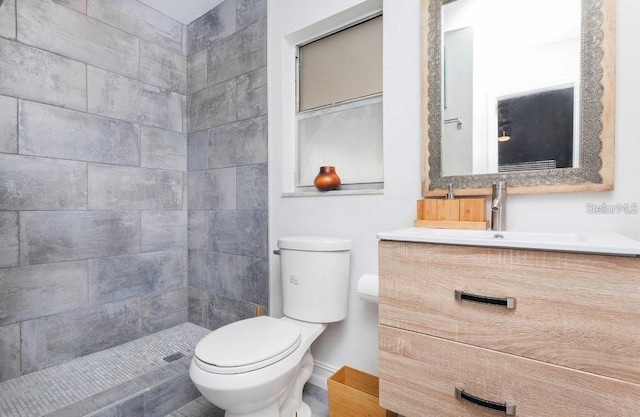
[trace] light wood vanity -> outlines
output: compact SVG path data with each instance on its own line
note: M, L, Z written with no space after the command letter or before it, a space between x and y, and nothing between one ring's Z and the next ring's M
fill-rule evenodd
M379 246L379 365L381 406L409 417L449 417L514 415L524 417L640 417L640 257L601 255L380 240Z

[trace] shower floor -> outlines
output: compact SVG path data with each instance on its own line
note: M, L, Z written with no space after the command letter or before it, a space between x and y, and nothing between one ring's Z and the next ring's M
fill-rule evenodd
M196 343L211 331L191 323L186 323L106 350L71 360L65 363L0 383L0 417L80 417L84 416L105 417L167 416L176 417L223 417L224 412L206 401L193 386L188 376L188 369ZM328 415L326 403L326 390L307 384L304 393L304 401L311 406L314 417L324 417ZM172 355L175 359L169 362L163 359Z
M210 331L190 323L186 323L106 350L71 360L65 363L0 383L0 417L32 417L40 416L61 417L84 416L123 416L148 415L163 416L200 396L188 379L188 368L196 343ZM170 363L162 359L176 353L185 355ZM173 382L175 392L169 393Z

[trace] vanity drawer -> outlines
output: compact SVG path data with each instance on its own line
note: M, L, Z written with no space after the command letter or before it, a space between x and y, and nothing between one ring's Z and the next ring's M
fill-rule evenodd
M640 258L550 252L383 241L379 245L380 304L379 323L504 352L640 384ZM470 294L515 299L515 308L455 300L455 290Z
M456 388L464 389L465 393L488 400L515 405L515 416L527 417L636 417L640 415L640 385L616 380L498 352L384 326L379 326L379 345L380 405L408 417L457 417L476 416L489 417L507 414L485 409L456 398L455 393Z

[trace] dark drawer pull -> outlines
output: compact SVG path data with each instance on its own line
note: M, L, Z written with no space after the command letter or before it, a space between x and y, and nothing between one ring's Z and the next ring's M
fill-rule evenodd
M455 387L455 395L458 400L463 400L484 408L498 412L500 412L506 415L515 415L516 410L516 406L512 404L504 403L499 403L491 401L485 400L481 398L471 395L467 393L462 389Z
M516 299L511 297L502 298L490 297L472 294L456 290L455 289L455 299L459 301L464 301L473 302L491 305L500 306L509 309L515 309L516 305Z

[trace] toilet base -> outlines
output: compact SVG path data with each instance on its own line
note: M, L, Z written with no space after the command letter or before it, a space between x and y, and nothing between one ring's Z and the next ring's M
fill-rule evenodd
M258 412L246 414L241 414L226 412L224 417L262 417L266 415L280 416L280 413L276 403L275 404L265 409L259 410ZM289 416L281 416L284 417L312 417L312 412L310 408L306 403L302 402L299 408L293 415Z
M300 408L298 409L293 417L312 417L312 413L310 408L306 403L302 402Z

